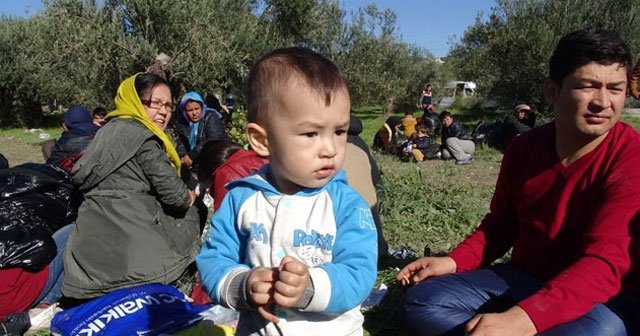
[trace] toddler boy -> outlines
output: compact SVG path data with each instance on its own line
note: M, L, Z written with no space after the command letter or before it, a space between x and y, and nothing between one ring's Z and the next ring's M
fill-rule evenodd
M241 311L237 335L362 335L363 317L358 307L369 293L375 281L377 253L375 228L368 205L347 183L342 168L350 119L350 98L346 79L336 65L319 54L303 48L277 49L262 57L253 67L248 78L248 108L246 134L252 149L260 155L269 157L269 163L254 175L229 183L229 190L213 219L209 236L196 260L203 285L213 299L223 305Z

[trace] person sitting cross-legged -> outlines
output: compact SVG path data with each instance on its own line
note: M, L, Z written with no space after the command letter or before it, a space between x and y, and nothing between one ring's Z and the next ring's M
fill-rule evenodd
M416 284L407 292L404 304L405 325L416 335L547 335L640 335L640 155L640 134L630 125L619 121L625 105L627 83L631 69L631 51L615 32L604 30L579 30L561 37L550 59L549 72L543 91L547 100L553 107L554 120L514 138L504 155L489 212L475 230L445 257L425 257L407 265L396 275L399 282ZM512 258L506 263L492 264L510 250Z
M457 164L468 164L474 161L473 155L475 151L475 143L471 140L471 136L467 129L461 124L455 121L451 113L445 110L439 115L442 126L441 136L442 148L442 159L455 159Z

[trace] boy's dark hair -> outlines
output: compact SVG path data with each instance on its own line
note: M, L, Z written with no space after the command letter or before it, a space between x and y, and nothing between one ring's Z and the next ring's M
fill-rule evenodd
M99 116L103 118L107 115L107 110L103 107L96 107L92 112L92 116Z
M445 118L446 117L452 117L452 115L449 111L445 110L441 112L439 116L439 120L440 118L441 120Z
M213 93L209 93L206 95L205 102L206 106L209 107L216 109L219 112L223 112L221 103L218 97Z
M340 69L331 61L318 53L302 47L293 47L277 49L261 57L252 68L247 79L247 122L266 122L268 118L268 111L274 99L283 87L293 82L304 84L324 98L326 105L330 104L334 92L342 88L348 88L348 81Z
M426 125L422 124L416 126L416 134L420 132L424 133L428 135L430 135L430 131L428 127Z
M169 82L165 79L155 74L151 73L142 73L137 75L134 82L134 86L137 93L140 99L154 88L159 85L165 85L171 88Z
M549 61L549 78L559 85L561 85L564 78L580 67L593 62L604 65L610 65L615 63L619 63L626 68L628 76L631 71L631 53L629 48L616 32L609 30L600 29L596 30L582 29L570 33L562 37L559 41Z
M221 140L211 140L205 143L202 149L199 162L197 168L198 179L204 183L207 188L211 185L213 173L234 153L242 148L242 145L227 139Z

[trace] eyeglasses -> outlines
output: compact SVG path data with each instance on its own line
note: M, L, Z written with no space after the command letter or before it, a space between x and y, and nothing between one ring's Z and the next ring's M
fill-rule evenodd
M142 104L143 104L149 108L157 110L164 108L169 112L173 112L175 106L172 102L168 102L162 103L161 101L155 100L141 100Z

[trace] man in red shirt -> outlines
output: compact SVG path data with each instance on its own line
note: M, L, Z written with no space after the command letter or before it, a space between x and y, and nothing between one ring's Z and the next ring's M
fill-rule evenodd
M550 60L549 78L544 84L544 93L554 112L554 121L516 137L505 154L489 212L475 231L445 257L426 257L413 262L400 271L397 278L405 284L412 282L417 284L408 291L404 308L408 327L421 335L535 335L637 335L640 316L640 171L640 136L636 130L619 120L624 107L628 77L631 70L631 55L628 47L615 32L603 30L580 30L562 37ZM511 249L512 253L510 263L489 266Z

